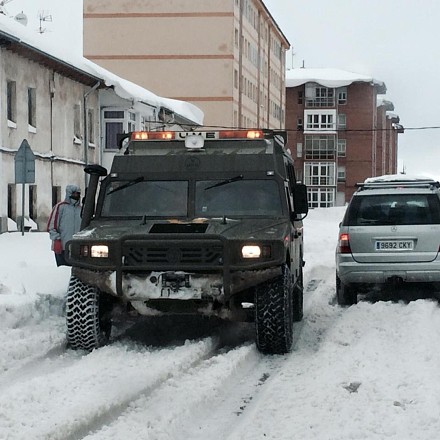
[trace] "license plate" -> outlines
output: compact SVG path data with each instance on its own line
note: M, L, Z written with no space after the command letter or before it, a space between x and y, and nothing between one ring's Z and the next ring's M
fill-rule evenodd
M404 251L413 250L414 244L415 243L411 240L392 240L388 241L376 241L375 244L375 249L378 251Z

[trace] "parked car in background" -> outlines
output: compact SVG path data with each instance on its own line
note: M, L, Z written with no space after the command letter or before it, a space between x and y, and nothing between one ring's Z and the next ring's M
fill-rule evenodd
M413 283L433 283L440 282L440 256L439 252L440 240L440 183L432 179L411 178L405 175L394 175L366 179L364 183L360 183L349 204L339 230L339 237L336 253L336 293L338 305L355 305L359 293L369 291L375 286L383 287L388 284Z

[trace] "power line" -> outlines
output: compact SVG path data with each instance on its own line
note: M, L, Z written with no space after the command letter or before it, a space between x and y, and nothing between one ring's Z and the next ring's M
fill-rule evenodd
M398 127L384 128L379 128L357 129L302 129L304 128L296 129L292 129L286 128L285 131L292 132L306 132L306 134L313 133L319 134L323 134L337 132L369 132L392 131L396 131L403 130L401 131L412 130L423 130L440 129L440 126L434 126L412 127L407 127L400 125Z

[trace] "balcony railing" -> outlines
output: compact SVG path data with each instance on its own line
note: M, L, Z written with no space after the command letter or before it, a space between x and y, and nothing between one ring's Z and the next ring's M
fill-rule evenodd
M312 98L306 98L306 107L322 108L323 107L335 107L335 98L333 97L316 97Z
M335 158L335 151L333 150L307 150L306 148L305 155L305 159L308 160L334 160Z

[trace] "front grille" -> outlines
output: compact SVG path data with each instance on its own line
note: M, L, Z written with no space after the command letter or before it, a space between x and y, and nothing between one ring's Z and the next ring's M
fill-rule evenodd
M125 266L143 266L147 269L153 269L157 267L176 267L174 268L193 266L204 266L219 267L223 262L223 248L220 243L198 244L179 244L179 242L162 244L153 243L151 244L143 242L143 243L128 243L123 245L123 260Z

